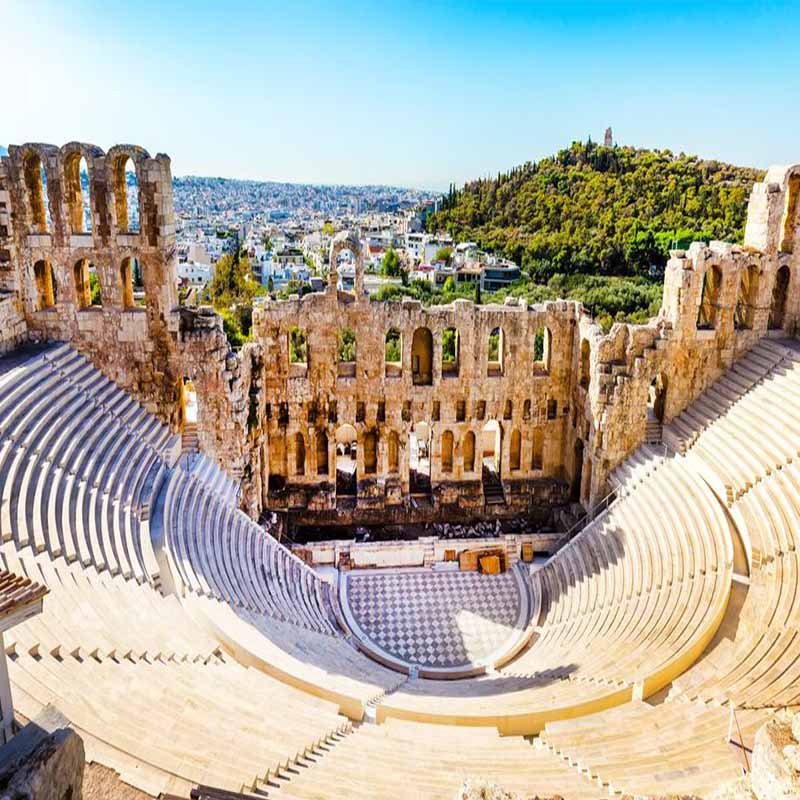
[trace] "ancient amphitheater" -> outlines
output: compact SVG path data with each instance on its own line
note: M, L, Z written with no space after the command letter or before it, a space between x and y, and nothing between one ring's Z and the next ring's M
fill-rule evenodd
M129 145L110 149L75 144L12 146L0 163L0 552L5 573L0 576L0 701L3 740L50 705L67 717L84 742L87 760L116 770L122 781L152 796L243 793L274 798L452 798L465 777L480 777L526 796L707 795L749 769L755 733L775 710L800 705L800 603L796 541L800 527L800 346L797 341L800 167L770 169L750 198L744 246L715 242L673 252L665 274L663 309L646 325L616 324L607 335L573 302L425 307L416 302L373 302L362 292L359 241L345 232L334 239L327 290L256 307L253 342L232 353L214 311L178 305L170 160ZM292 549L288 525L381 522L448 522L451 535L404 542L317 541ZM539 519L579 501L590 514L569 533L522 532L454 539L472 523L522 515ZM354 293L336 289L337 255L351 249L357 266ZM134 226L124 181L129 159L138 180L138 224ZM353 360L337 361L337 333L348 327L356 336ZM82 216L81 158L88 167L92 225ZM289 358L289 341L301 329L308 341L304 362ZM187 379L197 390L196 432L185 411ZM384 359L386 335L400 341L401 361ZM484 554L501 575L465 569ZM457 349L444 359L441 341L453 328ZM99 303L87 291L90 270L100 278ZM131 288L134 268L142 270L141 301ZM338 467L344 457L351 462L350 481Z

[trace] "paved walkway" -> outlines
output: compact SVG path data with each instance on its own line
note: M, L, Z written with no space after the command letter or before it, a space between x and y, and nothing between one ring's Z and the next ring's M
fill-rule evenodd
M428 570L417 570L387 573L378 572L363 574L351 573L347 574L347 596L351 613L363 633L378 648L403 661L422 666L444 668L464 667L480 661L501 648L514 636L521 609L521 602L517 580L512 573L488 576L472 572L439 573Z

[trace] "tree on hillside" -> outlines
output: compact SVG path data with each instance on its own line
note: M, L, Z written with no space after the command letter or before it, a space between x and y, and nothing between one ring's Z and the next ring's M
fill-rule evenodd
M380 274L385 277L400 277L402 270L400 260L397 253L394 249L390 248L384 255L381 263Z
M442 247L437 250L434 261L442 261L449 265L452 255L452 248L448 247Z

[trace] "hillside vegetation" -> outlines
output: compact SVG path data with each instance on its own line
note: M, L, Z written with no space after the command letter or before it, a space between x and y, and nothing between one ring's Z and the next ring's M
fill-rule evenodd
M661 296L661 274L671 247L686 247L692 241L718 239L740 243L743 233L748 195L753 184L764 175L760 171L681 154L624 147L602 147L590 142L577 144L537 163L529 162L495 178L474 180L458 190L452 186L440 210L429 218L429 230L447 230L458 241L474 240L484 249L512 259L522 266L524 277L515 288L483 300L496 300L508 293L535 301L558 297L578 298L608 327L613 319L643 320L657 311Z

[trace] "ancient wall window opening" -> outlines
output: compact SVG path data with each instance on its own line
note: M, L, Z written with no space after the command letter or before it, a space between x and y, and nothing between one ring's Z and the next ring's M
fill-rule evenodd
M590 383L590 363L591 349L589 341L586 339L582 339L580 351L580 386L587 390L589 389Z
M535 471L539 471L543 470L544 433L544 432L541 428L535 428L533 432L532 438L531 469Z
M548 399L547 404L547 420L556 420L558 413L558 405L557 400L553 399Z
M76 295L76 304L79 309L96 308L102 307L102 295L99 277L96 269L88 259L81 259L73 266L73 273Z
M520 470L521 464L521 434L519 429L514 429L511 434L509 448L509 468L512 472Z
M290 377L306 374L308 369L308 360L309 356L308 347L308 337L306 331L294 325L288 333L288 349L290 369Z
M490 333L488 339L487 372L488 376L498 376L503 374L504 364L504 334L502 328L496 327Z
M781 233L780 251L789 253L793 252L794 242L798 221L798 211L800 195L800 175L795 174L789 177L786 202Z
M45 234L50 230L51 222L48 196L47 191L47 176L40 157L35 152L30 152L24 157L23 169L30 219L30 233L37 234Z
M431 331L427 327L416 328L413 335L411 353L412 379L413 385L432 385L433 379L433 339Z
M460 343L458 331L452 327L448 327L443 330L442 335L442 358L441 371L443 376L453 377L457 377L459 373L460 355Z
M337 372L339 377L355 377L356 371L356 359L357 355L355 334L351 328L346 327L339 330L337 334Z
M542 326L536 330L534 338L534 352L533 357L535 370L542 372L549 372L550 368L551 336L549 328Z
M88 165L85 158L79 153L72 153L66 159L64 164L66 201L71 233L75 234L92 233L92 216Z
M356 422L361 423L365 422L366 418L366 405L364 401L356 401Z
M431 438L431 428L426 422L415 423L409 436L409 485L411 494L431 494L431 467L430 460Z
M399 438L396 431L390 431L387 438L387 471L391 474L396 474L399 470Z
M783 329L786 305L791 275L790 269L787 265L783 265L776 272L772 295L769 320L769 328L773 330Z
M475 469L475 433L469 430L464 437L462 446L463 462L463 471L466 473L472 473Z
M356 479L357 461L357 434L355 428L348 423L338 428L335 433L336 459L336 490L337 496L355 496L357 483Z
M127 257L122 260L120 268L121 293L122 305L124 309L133 309L145 305L145 298L141 266L139 260L134 257Z
M178 391L179 395L178 420L178 427L183 437L184 449L197 449L197 426L199 415L198 397L195 385L191 378L184 376L179 380Z
M385 422L386 416L386 405L385 400L378 401L376 417L377 422L381 423Z
M456 422L464 422L466 418L466 402L463 400L457 400L456 403Z
M441 440L441 471L444 473L451 473L453 469L453 459L454 441L453 434L450 430L446 430L442 433Z
M504 420L511 420L513 413L513 404L511 399L506 399L504 406L503 417Z
M327 434L323 429L316 431L316 439L315 443L316 449L316 467L318 476L326 476L329 474L328 453L328 438Z
M384 349L385 357L385 377L399 377L402 373L402 336L399 330L395 328L391 328L386 332Z
M475 412L475 419L479 421L484 421L486 414L486 402L483 400L481 400L476 403Z
M753 328L759 287L759 268L755 265L751 265L741 271L734 321L735 328L740 330Z
M440 400L434 400L432 404L432 410L431 415L432 421L439 421L441 416L440 409L441 409Z
M378 434L374 431L367 431L364 435L364 475L374 475L378 470Z
M524 421L530 420L531 416L531 400L526 398L523 404L523 408L522 417Z
M51 264L45 260L38 260L34 266L34 279L36 294L36 310L40 311L54 307L56 300L56 282L55 273Z
M134 162L128 155L121 155L116 160L113 170L113 184L117 226L120 233L126 233L135 234L140 232L139 184Z
M721 289L722 275L720 268L716 265L712 265L706 271L703 277L700 306L698 310L697 325L698 330L712 330L716 326L719 297Z
M295 462L295 469L294 474L297 476L303 476L305 473L305 465L306 455L305 440L302 434L298 432L295 435L294 440Z

